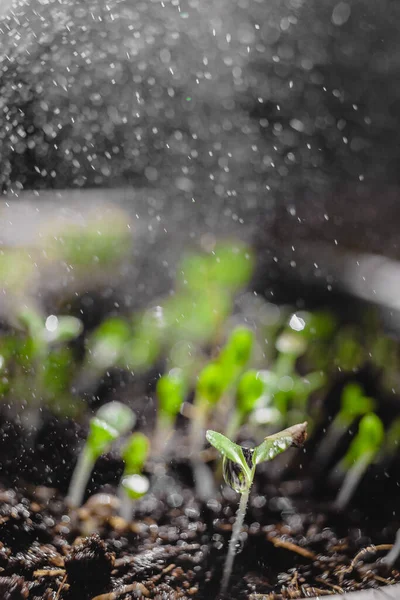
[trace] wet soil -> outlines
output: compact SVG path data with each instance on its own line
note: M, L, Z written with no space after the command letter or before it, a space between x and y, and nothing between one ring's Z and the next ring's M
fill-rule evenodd
M142 598L167 599L205 599L218 598L222 569L237 504L236 494L224 486L217 493L215 498L203 504L197 500L188 477L189 469L183 464L157 478L152 474L153 492L135 504L132 522L127 523L118 516L119 501L110 485L91 497L81 509L71 512L65 504L63 496L54 488L26 484L10 489L4 484L0 489L0 597L6 600L34 599L57 600L106 600ZM400 573L397 567L389 570L380 561L390 548L398 523L387 524L387 510L372 515L355 508L343 514L335 513L323 499L317 499L318 491L307 479L273 484L267 471L262 471L254 486L239 551L236 558L229 596L238 600L251 599L286 600L370 588L400 582Z

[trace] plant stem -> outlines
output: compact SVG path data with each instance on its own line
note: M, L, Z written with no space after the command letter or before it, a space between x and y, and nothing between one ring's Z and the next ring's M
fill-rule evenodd
M348 504L352 497L365 472L373 457L371 451L360 458L348 471L335 501L335 507L339 510L344 510Z
M71 480L66 500L69 505L73 507L79 507L82 503L88 480L89 480L94 464L94 462L92 454L85 446L78 458Z
M233 524L232 535L229 544L228 553L225 562L221 587L221 594L224 595L227 591L232 571L236 550L236 546L238 542L243 524L247 509L247 505L251 486L242 493L234 525Z
M120 484L118 491L118 496L120 500L120 509L119 511L120 517L124 519L128 523L132 520L133 508L133 503L131 499L128 495Z

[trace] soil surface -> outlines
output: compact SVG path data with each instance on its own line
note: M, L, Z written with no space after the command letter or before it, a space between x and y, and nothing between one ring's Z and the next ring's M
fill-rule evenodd
M69 599L124 600L136 598L173 599L209 599L218 597L223 565L237 503L237 495L223 486L214 499L204 504L198 503L192 488L178 476L190 470L183 466L153 479L153 492L135 504L132 523L127 523L118 516L118 499L107 486L103 493L94 495L77 511L69 511L62 496L53 488L27 485L16 489L0 488L0 596L6 600L38 599L53 600ZM326 504L305 498L310 482L288 481L276 486L262 473L252 492L241 548L236 557L229 598L283 600L328 595L340 592L379 587L400 581L398 568L388 570L380 560L390 550L397 525L388 527L383 521L354 509L338 515Z

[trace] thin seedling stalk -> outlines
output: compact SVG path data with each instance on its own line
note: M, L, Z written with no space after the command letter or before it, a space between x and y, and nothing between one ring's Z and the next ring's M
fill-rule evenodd
M241 495L239 506L236 515L235 522L232 529L232 533L229 544L228 551L224 567L221 588L221 594L225 595L227 591L232 572L236 551L237 544L238 544L244 520L246 514L248 501L251 487L244 491Z
M120 502L120 506L119 513L120 517L126 521L126 522L130 522L132 518L132 500L120 485L118 491L118 495Z
M89 480L93 467L93 458L91 453L88 449L84 449L80 454L78 458L77 464L73 473L71 480L67 497L67 501L69 505L74 507L79 506L82 504L83 499L87 484Z
M344 481L340 489L334 504L336 509L341 511L345 509L353 496L368 466L371 462L374 453L366 453L358 459L346 474Z

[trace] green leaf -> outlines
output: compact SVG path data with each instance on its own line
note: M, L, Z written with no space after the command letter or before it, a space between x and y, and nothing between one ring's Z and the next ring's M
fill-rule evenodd
M83 324L79 319L72 316L60 316L50 315L46 320L45 324L44 335L46 342L51 343L58 343L67 342L77 338L83 332Z
M256 465L262 462L273 460L277 456L285 451L292 446L302 446L306 439L307 422L301 424L297 424L277 433L267 437L265 439L260 445L255 448L253 459L253 463Z
M108 425L117 431L119 435L124 435L132 429L136 421L136 417L133 411L128 406L117 401L112 401L99 408L96 414L97 418L100 419Z
M235 290L240 288L248 283L252 274L254 263L253 255L249 247L240 243L230 243L218 244L210 257L210 278L219 286L225 289L228 288Z
M117 317L108 319L101 324L90 337L88 343L88 361L99 369L106 369L115 364L119 359L125 344L129 339L131 332L130 328L127 322Z
M222 395L226 385L224 369L219 365L215 363L210 363L199 373L196 391L201 401L205 401L211 405L214 405L218 402Z
M206 440L213 446L225 457L239 465L248 476L250 472L249 468L244 456L242 447L236 444L220 433L209 429L206 433Z
M90 421L88 438L87 439L87 447L92 456L92 460L95 461L102 454L107 451L112 442L119 437L119 432L104 421L94 416Z
M254 409L256 403L263 394L264 390L264 382L260 379L258 371L252 369L244 373L239 380L237 390L237 409L244 415L246 415Z
M186 387L182 369L173 369L171 372L163 376L157 381L156 390L158 401L158 410L170 419L174 419L179 412L185 396L185 389Z
M365 396L362 387L357 383L351 382L344 387L341 398L341 407L339 415L339 419L346 425L350 424L356 418L374 410L376 403L372 398Z
M349 468L362 457L366 455L371 455L371 462L383 443L385 435L384 427L382 422L377 415L373 413L369 413L362 418L359 424L358 432L350 445L349 449L343 461L345 467Z
M307 348L306 340L302 337L300 333L296 333L292 331L285 331L276 339L276 348L280 353L285 354L291 355L297 357L303 355Z
M140 474L142 471L148 456L150 447L149 439L142 432L134 432L129 438L125 445L123 446L121 454L125 464L124 474L127 475L136 474Z
M254 344L254 333L249 329L245 327L237 327L231 334L225 346L220 355L219 361L229 368L230 366L242 368L247 364L250 359Z
M122 479L121 484L123 488L126 493L132 500L136 500L144 496L148 492L150 485L148 478L142 475L137 474L133 474L127 476Z

